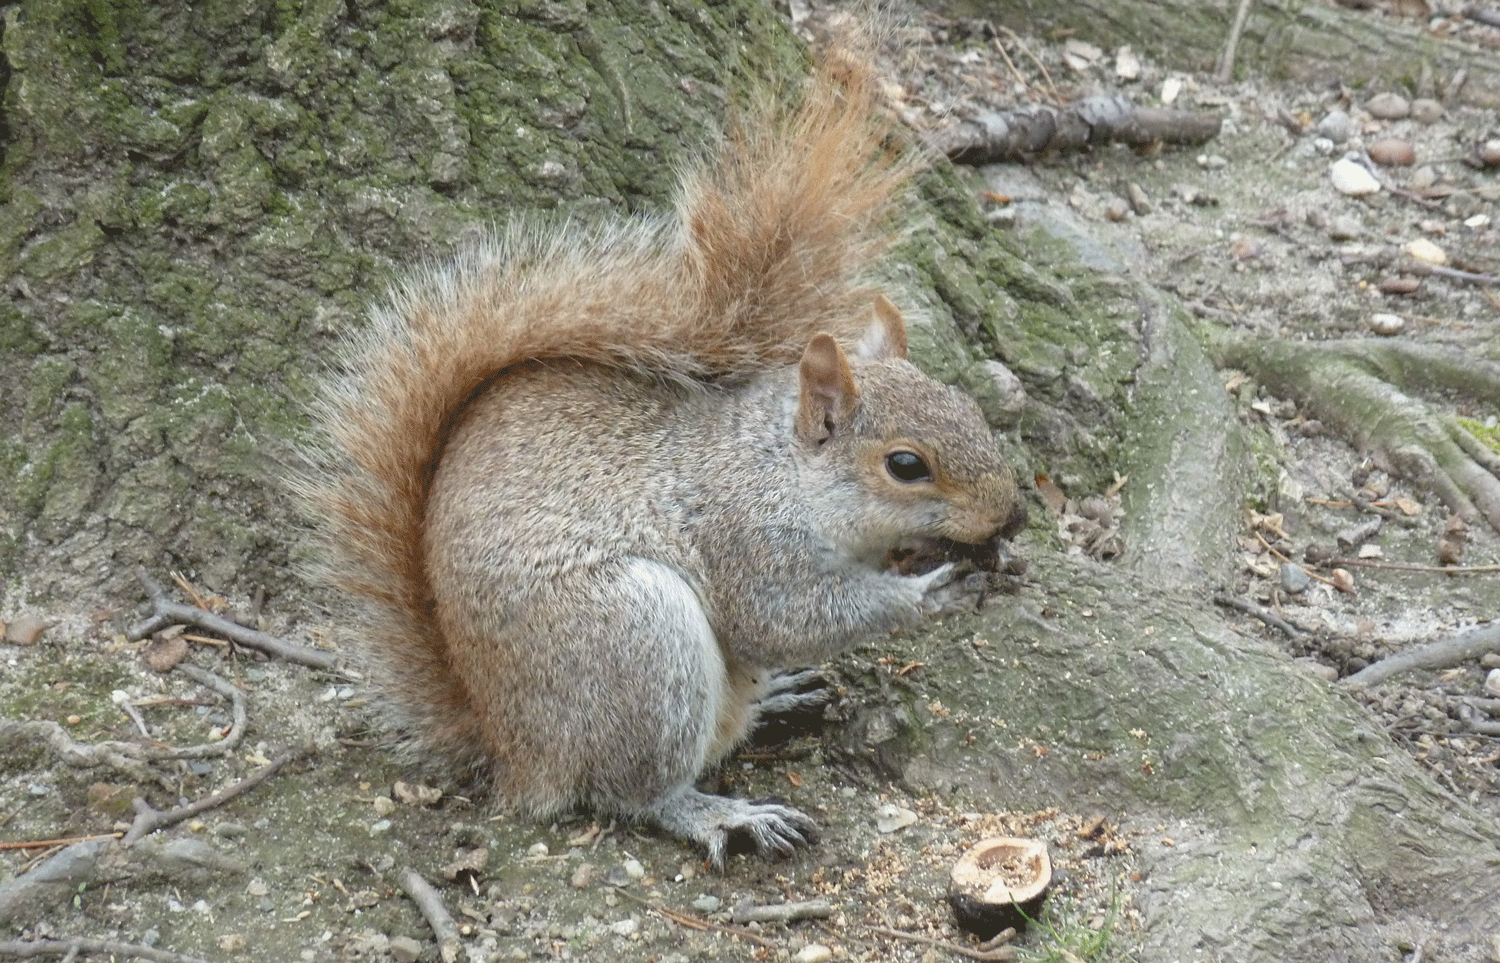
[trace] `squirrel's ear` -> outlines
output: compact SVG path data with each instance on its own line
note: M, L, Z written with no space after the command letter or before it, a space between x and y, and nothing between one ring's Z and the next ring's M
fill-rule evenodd
M800 439L819 446L848 424L858 401L858 391L846 355L831 335L820 333L811 339L799 364L800 388L799 403L794 428Z
M871 322L853 352L858 359L868 361L891 359L906 359L908 351L908 346L904 319L896 306L883 295L877 295L874 303Z

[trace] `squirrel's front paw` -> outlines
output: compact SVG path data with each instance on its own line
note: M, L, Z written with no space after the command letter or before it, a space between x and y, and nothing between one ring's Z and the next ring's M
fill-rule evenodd
M766 681L763 694L757 701L757 708L761 718L780 715L818 711L831 700L832 694L826 678L817 669L793 672L780 672L770 675Z
M974 611L979 608L989 590L989 577L984 573L959 568L953 563L947 563L923 578L931 579L922 593L921 606L924 614L931 616L942 616Z

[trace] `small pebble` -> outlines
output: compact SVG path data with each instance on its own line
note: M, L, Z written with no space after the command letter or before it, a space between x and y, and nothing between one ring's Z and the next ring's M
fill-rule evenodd
M1377 283L1377 287L1383 294L1402 295L1411 294L1421 289L1422 285L1421 278L1399 277L1384 278Z
M1485 166L1492 166L1500 164L1500 140L1487 140L1476 149L1474 156L1479 163Z
M1481 657L1481 667L1488 669L1500 669L1500 652L1490 652Z
M1430 166L1425 165L1418 168L1412 173L1409 182L1411 189L1420 191L1432 186L1438 179L1435 169Z
M549 848L545 842L536 842L527 848L527 857L540 858L549 855Z
M1294 563L1286 562L1280 565L1280 582L1282 589L1290 594L1299 594L1305 591L1310 584L1310 577L1302 567Z
M1130 211L1130 207L1127 201L1121 198L1114 198L1105 206L1104 215L1107 220L1114 222L1122 221L1127 217Z
M391 957L399 963L414 963L422 957L423 944L411 937L403 935L390 938L387 948Z
M1369 171L1355 161L1344 158L1334 162L1330 169L1330 176L1334 186L1340 193L1351 196L1359 196L1373 194L1381 189L1379 182Z
M1407 141L1397 138L1382 138L1370 144L1368 148L1368 154L1375 163L1385 166L1410 166L1415 163L1416 157L1414 147Z
M616 935L624 937L629 937L637 932L639 925L635 919L628 918L609 925L608 929Z
M1487 695L1493 697L1500 696L1500 668L1493 668L1488 673L1484 685L1484 690Z
M1199 155L1196 160L1199 166L1209 169L1221 169L1227 166L1228 162L1227 159L1220 155L1209 154L1207 155Z
M592 864L585 862L577 866L570 875L569 884L573 889L585 889L593 882L595 868Z
M1411 113L1411 103L1403 96L1393 93L1381 93L1373 97L1366 103L1365 108L1374 118L1385 120L1393 120L1405 118Z
M1363 226L1361 221L1356 215L1342 214L1332 218L1327 227L1330 238L1341 241L1353 240L1359 237L1363 231Z
M1488 226L1491 220L1489 215L1480 213L1468 218L1463 221L1465 226L1475 230Z
M1428 125L1434 123L1442 117L1445 111L1443 105L1437 101L1429 98L1419 98L1412 101L1410 106L1411 117L1421 124Z
M1400 333L1404 328L1405 324L1404 319L1397 315L1388 313L1376 313L1369 318L1369 327L1374 333L1384 336L1392 336Z
M833 958L833 951L828 947L822 944L812 943L804 947L792 957L798 963L825 963Z
M637 859L632 858L626 860L622 865L627 876L634 880L639 880L644 878L646 874L644 867Z
M1318 134L1337 144L1341 144L1347 141L1354 132L1354 123L1347 113L1342 110L1336 109L1331 111L1320 120L1315 129Z
M1332 666L1326 665L1311 658L1296 658L1294 663L1316 677L1330 683L1337 681L1338 675L1337 669Z
M711 895L703 895L696 899L690 904L693 908L702 913L712 913L716 912L721 908L722 902L719 898Z
M1127 185L1127 192L1129 203L1137 215L1146 215L1152 213L1153 207L1145 191L1137 184L1133 182Z
M1433 242L1423 238L1418 238L1405 245L1403 249L1408 255L1418 260L1437 265L1445 265L1448 259L1444 250Z
M916 812L888 803L881 806L877 813L877 830L882 833L891 833L911 825L919 821Z

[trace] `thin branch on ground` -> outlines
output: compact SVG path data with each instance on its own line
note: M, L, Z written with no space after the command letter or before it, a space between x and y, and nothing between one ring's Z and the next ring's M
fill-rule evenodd
M1490 718L1481 718L1480 710L1471 705L1465 703L1459 705L1458 712L1460 721L1464 723L1467 730L1479 734L1491 736L1500 736L1500 723Z
M731 918L735 923L764 922L786 923L800 920L830 917L834 911L833 905L824 899L774 904L752 905L735 908L731 913Z
M882 935L943 949L974 960L985 961L1013 961L1017 959L1017 950L1010 946L1002 946L988 950L979 950L920 934L902 931L878 926L874 926L871 930Z
M1479 658L1488 653L1500 651L1500 623L1487 623L1459 634L1398 653L1376 662L1343 679L1341 683L1349 687L1362 687L1377 684L1397 675L1420 669L1446 668Z
M439 893L414 869L407 867L400 870L397 876L398 885L416 905L437 939L440 958L446 963L455 963L462 949L462 942L458 926L446 908Z
M1220 592L1214 596L1213 601L1217 604L1249 615L1280 631L1290 639L1299 640L1307 637L1308 633L1292 624L1268 609L1249 601L1236 598Z
M134 641L174 624L189 624L219 634L244 647L287 661L317 669L329 669L335 666L337 658L333 653L288 642L270 634L244 626L191 605L171 601L164 588L152 579L143 569L138 569L137 576L151 599L153 614L127 631L127 638Z
M1251 0L1240 0L1225 46L1218 59L1215 72L1216 80L1220 83L1227 83L1232 80L1237 49L1251 4Z
M198 684L211 689L229 699L231 703L232 720L230 730L223 738L216 741L162 752L157 758L170 759L207 758L226 755L239 745L247 729L247 711L245 695L238 687L207 670L187 662L181 662L173 668Z
M0 850L22 850L57 847L100 839L119 838L124 834L119 832L99 834L44 840L0 841Z
M143 799L138 797L131 802L138 815L121 842L127 845L161 828L172 825L219 806L241 795L263 782L289 763L313 754L316 748L309 744L289 751L243 779L209 796L184 806L165 811L156 810Z
M148 945L109 940L85 938L70 938L53 940L0 940L0 958L26 959L55 956L74 960L80 952L117 958L146 960L152 963L208 963L201 958L159 949Z
M1452 566L1389 562L1363 559L1337 559L1328 564L1341 567L1348 566L1390 570L1397 570L1440 573L1458 575L1495 573L1500 571L1500 565L1460 566Z
M701 931L713 931L723 933L763 947L774 948L777 944L741 927L722 924L669 908L661 904L650 901L622 889L616 889L615 893L633 901L668 920L684 927Z

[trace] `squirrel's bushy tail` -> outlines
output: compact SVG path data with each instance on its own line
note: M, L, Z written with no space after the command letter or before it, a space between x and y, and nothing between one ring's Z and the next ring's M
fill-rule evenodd
M449 667L424 566L423 529L429 488L448 436L469 401L505 369L527 359L567 357L678 377L731 381L795 362L810 338L822 330L850 342L867 326L873 293L866 285L866 269L889 243L888 204L915 168L910 152L895 146L881 87L861 42L833 46L793 106L767 94L744 112L709 157L685 172L675 218L619 220L593 228L523 226L461 255L448 267L420 272L395 291L344 355L344 374L330 385L316 412L324 438L310 457L316 467L295 482L313 518L327 536L327 577L363 601L368 616L357 628L374 682L396 714L395 723L448 760L482 761L464 686Z

